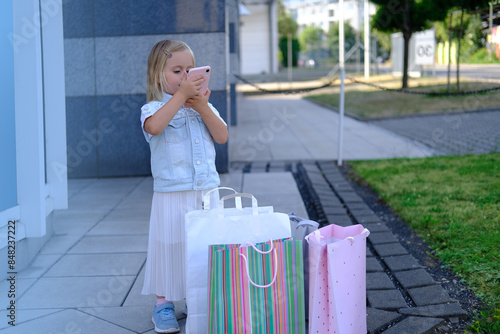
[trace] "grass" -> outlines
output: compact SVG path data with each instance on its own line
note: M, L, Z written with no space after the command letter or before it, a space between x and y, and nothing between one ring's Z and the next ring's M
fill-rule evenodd
M485 303L500 308L500 153L479 155L430 157L426 158L352 161L350 163L363 179L368 182L389 205L418 233L446 264L465 281L468 285Z
M498 107L500 103L500 89L486 93L458 96L431 96L411 94L390 91L386 91L371 87L359 86L347 87L345 93L345 112L363 119L374 119L384 117L431 113L445 111L468 110L476 110L481 108ZM443 93L447 91L447 85L442 81L425 79L411 80L409 91L416 92L430 92ZM332 90L333 92L306 96L309 99L335 108L339 107L339 93ZM500 86L498 83L482 82L461 82L460 91L477 91ZM376 85L397 90L400 86L400 81L390 81ZM456 91L455 84L451 84L452 91Z

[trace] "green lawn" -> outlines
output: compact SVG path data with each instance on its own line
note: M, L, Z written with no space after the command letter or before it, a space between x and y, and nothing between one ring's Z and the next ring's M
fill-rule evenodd
M444 111L463 110L476 110L482 108L498 107L500 104L500 90L495 90L487 93L452 96L433 96L409 94L391 91L386 91L361 85L356 86L351 88L348 84L345 94L345 112L352 115L365 119L371 119L390 116L401 116L406 115L431 113ZM338 108L339 104L339 93L332 90L331 93L308 95L307 98L322 104ZM446 85L441 83L430 86L429 80L413 83L414 87L410 87L409 91L414 92L428 92L441 93L446 92ZM499 87L499 83L477 82L465 82L461 84L461 91L477 91ZM381 83L377 85L386 87L397 88L393 83ZM452 84L452 91L456 91Z
M460 156L431 157L427 158L353 161L349 162L364 180L368 182L389 205L418 233L446 264L454 270L483 301L492 306L500 307L500 153Z

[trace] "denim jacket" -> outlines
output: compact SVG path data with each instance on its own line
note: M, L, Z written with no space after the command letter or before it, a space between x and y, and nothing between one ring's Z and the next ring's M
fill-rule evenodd
M220 181L215 164L215 147L210 133L198 112L191 108L181 107L164 131L156 136L151 135L144 130L144 122L165 104L173 96L165 93L162 102L152 101L141 108L141 123L144 136L150 145L151 155L151 167L154 180L154 191L159 192L210 189L218 186ZM218 111L209 103L213 112L220 118Z

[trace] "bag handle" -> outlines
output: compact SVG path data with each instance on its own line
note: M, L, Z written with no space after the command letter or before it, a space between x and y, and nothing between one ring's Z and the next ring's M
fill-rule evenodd
M223 217L224 202L229 199L234 198L235 198L236 206L237 210L242 210L241 199L242 197L249 198L252 200L252 214L254 215L258 215L258 204L257 200L252 194L244 193L236 193L234 194L226 195L220 199L218 208L219 210L219 217ZM239 202L239 206L238 208L238 204Z
M274 284L275 281L277 277L277 267L278 269L277 262L278 262L277 251L275 247L273 247L273 243L271 239L270 241L271 247L269 251L261 251L255 247L254 243L247 242L241 245L240 244L240 248L248 245L253 247L255 251L256 251L261 254L268 254L274 250L275 268L273 278L271 282L269 284L265 285L260 285L255 283L250 277L249 272L249 268L247 259L245 255L240 253L239 254L244 260L246 268L246 271L247 277L250 283L256 287L261 288L265 288L269 287Z
M305 237L305 239L309 244L309 238L313 236L315 237L316 242L320 242L320 240L324 238L321 234L319 229L315 231ZM348 240L352 243L350 244L353 245L355 240L353 236L349 236L343 239L344 240ZM368 229L366 228L364 228L362 232L358 235L361 235L367 233L369 234L370 233Z
M233 191L236 195L237 191L235 189L228 187L218 187L212 189L205 194L203 198L202 207L205 210L209 210L211 202L209 194L217 190L228 190ZM241 198L235 199L236 207L237 208L241 210L242 209Z

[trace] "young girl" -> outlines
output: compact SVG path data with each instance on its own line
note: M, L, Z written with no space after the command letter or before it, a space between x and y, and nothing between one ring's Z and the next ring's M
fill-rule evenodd
M156 294L157 300L153 313L153 322L157 333L174 333L180 331L175 315L173 301L185 299L185 265L184 216L188 211L200 209L202 196L210 189L218 186L220 182L215 165L215 150L213 142L226 143L228 136L227 126L217 111L208 101L210 94L209 89L203 96L199 93L205 77L199 76L187 80L187 71L194 67L194 55L190 48L183 42L171 40L164 40L157 43L150 52L147 68L147 104L141 108L141 124L145 136L150 145L152 174L154 179L154 192L152 202L148 248L144 283L142 294Z

